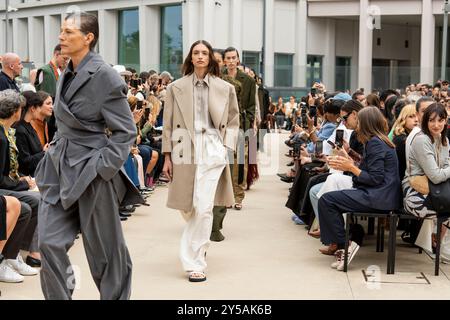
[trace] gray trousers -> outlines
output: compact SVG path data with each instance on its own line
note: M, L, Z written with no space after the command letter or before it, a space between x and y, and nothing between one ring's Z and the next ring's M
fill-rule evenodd
M60 201L55 205L53 205L41 200L39 211L39 246L42 258L41 281L41 286L46 299L69 300L76 286L75 282L74 273L76 266L72 266L67 254L80 230L82 234L83 242L91 274L103 300L129 299L131 294L132 262L123 235L119 214L119 202L111 181L107 182L98 176L88 187L77 202L69 210L64 210Z
M23 191L15 191L0 189L0 195L5 196L11 196L17 198L21 204L21 212L16 226L13 231L4 248L2 253L6 259L16 259L20 249L31 252L38 252L38 236L37 227L38 211L40 196L39 192Z

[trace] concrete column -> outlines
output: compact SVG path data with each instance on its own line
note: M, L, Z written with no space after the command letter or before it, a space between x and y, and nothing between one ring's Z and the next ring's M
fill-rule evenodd
M432 84L434 80L434 61L435 39L435 18L432 11L432 0L422 0L422 11L421 34L421 46L420 69L420 82Z
M336 52L336 48L335 44L336 40L336 31L335 33L336 25L336 21L333 19L327 19L326 22L327 27L326 28L326 32L324 44L325 46L325 55L323 61L323 78L322 82L326 85L328 91L335 91L335 70Z
M357 21L354 22L353 31L353 47L351 63L351 88L352 92L358 89L358 61L359 57L358 46L358 41L355 40L357 40L359 36L358 23Z
M114 64L114 65L118 63L118 15L117 11L100 9L98 12L99 28L99 40L98 44L99 48L99 53L104 59L108 63Z
M201 6L201 35L202 39L207 41L213 45L215 39L214 28L215 22L214 24L215 16L215 0L203 0Z
M371 20L372 18L368 12L369 8L369 0L360 0L360 8L359 31L359 46L358 69L358 88L364 88L366 93L371 92L372 86L372 66L373 44L373 27L371 24Z
M140 67L141 71L158 70L160 69L160 31L161 19L160 8L157 6L145 6L143 5L139 7L139 15L140 59Z
M3 19L1 19L0 22L0 54L2 54L6 52L5 41L5 37L6 21Z
M45 55L44 50L44 22L42 17L29 17L28 20L29 49L29 57L31 61L33 61L36 67L40 67L46 63Z
M24 60L28 59L29 55L28 50L28 41L29 37L28 30L28 23L26 19L18 18L13 18L13 51L16 53Z
M265 64L264 68L265 70L264 78L264 82L266 86L270 87L274 86L274 71L275 67L274 54L274 28L270 27L274 25L274 14L275 10L274 5L274 0L265 0L266 21L265 48L264 47Z
M293 64L294 65L293 76L294 76L293 83L295 87L306 87L306 75L307 53L307 4L306 0L297 0L296 9L296 18L295 41L295 52Z
M242 50L243 52L242 43L242 31L243 33L242 26L243 26L242 19L242 0L231 0L230 28L229 39L229 46L233 46L238 50L242 59Z
M195 5L192 1L188 1L182 4L182 23L183 27L182 31L183 41L183 57L185 57L189 54L190 47L197 37L196 30L199 17L197 13L196 15L194 4Z
M44 40L45 62L47 63L51 59L53 55L53 51L55 47L59 42L59 37L61 25L61 15L48 15L44 17Z

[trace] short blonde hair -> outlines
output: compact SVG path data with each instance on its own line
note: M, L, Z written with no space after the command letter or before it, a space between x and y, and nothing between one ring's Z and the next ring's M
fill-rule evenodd
M398 117L393 126L393 131L395 136L397 136L405 134L406 130L405 123L406 125L406 119L409 117L417 114L416 108L414 104L409 104L404 107L401 111Z

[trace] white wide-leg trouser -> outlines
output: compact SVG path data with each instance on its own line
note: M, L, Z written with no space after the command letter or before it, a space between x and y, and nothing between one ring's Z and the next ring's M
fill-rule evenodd
M181 212L187 223L181 239L180 256L183 267L185 271L189 272L193 271L204 272L207 266L206 262L205 255L210 243L210 238L212 227L214 200L218 182L227 163L227 152L220 139L216 134L203 133L196 135L196 152L195 157L197 166L194 185L193 202L193 210L190 212Z

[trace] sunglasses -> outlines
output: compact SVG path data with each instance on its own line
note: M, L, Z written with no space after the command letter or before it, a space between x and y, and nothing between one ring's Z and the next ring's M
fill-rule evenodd
M341 117L343 121L347 121L348 117L349 119L350 114L348 114L346 115Z

